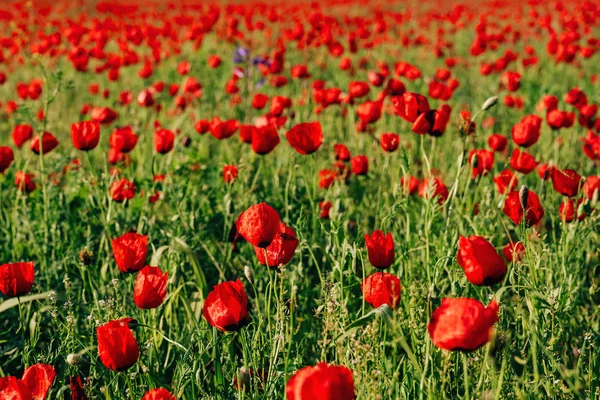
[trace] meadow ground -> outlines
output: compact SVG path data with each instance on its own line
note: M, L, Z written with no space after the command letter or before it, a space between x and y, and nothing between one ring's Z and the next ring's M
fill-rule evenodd
M381 2L337 1L306 3L112 2L54 0L0 4L0 367L0 399L287 399L291 400L400 399L598 398L600 394L600 271L599 156L600 7L592 2Z

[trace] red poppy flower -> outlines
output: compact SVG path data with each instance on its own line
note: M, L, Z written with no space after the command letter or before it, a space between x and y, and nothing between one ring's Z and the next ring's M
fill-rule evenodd
M128 127L116 128L114 129L109 139L110 147L122 153L128 153L134 149L138 141L138 136L133 132L132 128L127 126Z
M100 359L105 367L114 371L123 371L134 365L137 361L140 354L138 345L129 327L130 318L125 318L120 320L112 320L96 329L98 342L98 351Z
M357 110L356 112L359 119L365 124L373 123L380 119L382 112L382 102L367 101L357 106Z
M252 144L251 142L252 149L256 154L265 155L273 151L276 146L280 143L280 138L276 128L272 124L268 124L252 130Z
M477 300L465 298L443 298L440 307L433 312L428 327L428 331L434 345L442 349L453 351L473 351L486 344L490 338L493 326L498 320L498 303L494 300L486 307Z
M26 368L23 374L22 381L29 389L33 400L42 400L46 399L47 394L53 383L56 375L55 369L51 365L45 364L36 364Z
M6 146L0 146L0 174L4 173L12 163L14 160L14 155L13 151L10 147Z
M113 182L110 188L110 194L113 201L120 202L124 202L125 200L129 200L135 197L136 192L136 188L135 184L131 181L130 181L125 178L123 178L118 181Z
M430 109L428 101L426 97L416 93L407 92L400 96L396 96L391 98L396 114L411 123L414 123L418 116L426 112Z
M497 152L501 152L505 150L508 142L508 140L505 136L498 134L492 134L488 139L488 144L493 150Z
M209 130L211 134L217 139L221 140L226 139L232 136L237 130L239 125L237 120L232 120L222 121L218 118L214 116L209 125Z
M469 162L472 167L472 174L473 178L484 175L491 171L494 165L494 152L488 150L482 149L474 149L470 151Z
M542 219L544 215L544 210L536 193L530 190L528 191L526 207L527 210L526 215L523 210L520 199L519 192L515 191L509 193L504 205L503 210L504 214L510 218L516 225L519 225L523 219L524 215L527 226L531 226L534 225Z
M381 135L380 142L382 149L387 152L392 152L396 151L399 145L399 141L400 139L398 134L392 133L385 133Z
M36 154L40 154L40 136L41 136L41 149L43 154L47 154L56 148L59 144L58 140L49 132L44 132L40 135L37 135L33 138L30 146L31 150Z
M10 400L32 400L31 391L23 381L18 379L13 376L8 376L0 378L0 398Z
M83 387L81 379L79 376L74 376L69 378L69 384L71 391L71 396L72 400L87 400L87 398L83 389Z
M434 126L436 122L436 117L438 113L437 110L427 110L427 111L419 115L413 123L411 128L414 133L421 134L427 134L432 133Z
M167 292L166 288L168 279L168 273L163 273L158 267L146 266L138 272L134 288L134 300L138 308L143 309L151 309L159 307L165 299Z
M510 161L510 166L515 170L522 173L527 174L533 171L537 167L537 163L532 155L524 151L522 152L517 148L515 148L512 154Z
M402 186L403 190L406 195L411 195L416 194L419 186L419 180L415 177L411 175L409 175L405 177L404 176L400 178L400 183Z
M509 192L513 191L518 183L518 180L515 174L511 170L507 169L501 172L498 176L494 177L494 182L499 193L501 194L505 194Z
M161 388L157 388L159 389L153 389L145 393L143 397L142 396L142 400L177 400L175 396L173 396L167 389Z
M291 146L300 154L309 154L313 153L319 149L323 142L323 135L320 122L316 121L311 123L300 123L291 128L286 134L286 137Z
M576 204L572 199L567 199L559 206L559 215L561 219L568 223L578 220L581 221L585 219L586 213L581 211L579 209L584 199L579 199Z
M225 165L223 168L222 176L225 183L231 183L235 181L237 179L238 175L238 168L234 165Z
M71 135L74 147L79 150L90 151L98 146L100 135L100 124L96 121L82 121L71 125Z
M582 182L582 177L575 171L571 169L560 170L556 168L554 168L551 173L552 181L554 190L563 195L569 197L574 197L578 194L580 186Z
M365 175L368 173L369 167L368 160L367 156L363 155L359 155L352 158L351 161L352 173L356 175Z
M306 367L300 370L293 375L286 384L286 394L287 400L303 400L308 399L331 400L351 400L355 399L353 375L352 371L344 366L329 365L325 363L320 363L315 366Z
M597 192L596 196L600 195L600 176L588 176L586 179L584 184L582 188L582 191L585 197L592 201L595 192Z
M279 267L280 265L284 265L290 262L299 243L294 230L281 222L279 228L279 230L272 242L265 249L254 246L254 250L260 264L270 267ZM265 260L265 250L266 252L267 260Z
M386 304L394 309L398 306L400 299L401 287L399 278L390 274L380 272L376 272L365 279L361 284L361 288L365 301L376 308L384 304Z
M173 149L174 145L174 135L173 131L165 129L158 129L154 134L154 144L156 152L160 154L167 154Z
M256 93L258 94L255 94L252 100L252 107L255 109L260 110L264 108L269 99L270 98L266 95L261 93Z
M306 65L296 65L291 67L291 76L294 78L298 78L302 79L309 78L310 76Z
M130 232L120 237L111 240L114 258L119 269L123 272L135 272L141 270L146 264L146 259L148 247L148 238L149 237L132 232Z
M351 157L350 151L348 149L344 144L335 144L334 147L334 151L336 160L345 161L349 161Z
M319 214L321 219L329 219L330 216L329 215L330 209L331 211L332 203L328 201L326 202L320 202L319 204L320 214Z
M220 66L222 61L220 57L215 55L212 55L208 57L208 64L210 67L210 68L214 69Z
M394 241L391 233L384 234L381 230L376 230L370 235L365 235L365 239L370 263L376 268L381 269L385 269L391 266L394 261Z
M484 285L487 286L492 285L501 281L506 273L506 265L493 246L484 238L480 236L472 236L468 238L460 236L457 257L458 264L462 267L468 280L472 283L480 286Z
M556 96L548 95L544 95L540 101L537 106L538 111L542 112L545 111L550 111L556 109L558 106L558 99Z
M203 307L203 315L210 325L222 331L237 331L247 324L249 317L247 307L247 296L242 282L239 279L235 282L229 281L216 285L212 291L208 294Z
M92 120L97 121L104 125L108 125L118 118L118 114L113 110L109 108L105 107L92 107L90 114Z
M540 136L542 119L540 117L533 115L527 115L520 120L512 129L512 138L514 142L518 145L522 147L529 147L537 142Z
M365 96L369 93L370 89L369 85L365 82L360 82L354 81L349 83L349 94L351 99L361 98Z
M26 124L20 124L15 127L13 131L11 136L13 141L17 147L20 147L33 137L33 129L30 125Z
M516 262L520 261L525 252L525 248L523 243L519 242L515 243L510 242L504 246L502 251L505 258L510 262Z
M263 202L259 204L251 206L240 215L236 222L236 226L239 233L250 243L255 246L262 248L266 248L274 239L279 231L280 217L275 209Z
M583 150L587 157L593 160L600 160L600 135L596 134L592 131L588 131L586 137L582 139L583 143L584 141ZM599 117L596 121L600 121Z
M20 191L28 193L32 192L36 189L36 185L33 179L33 175L28 173L24 173L23 171L17 171L15 175L15 185Z
M33 285L35 274L34 266L33 262L18 262L6 264L0 266L0 290L5 296L10 297L22 296L30 292Z
M337 172L329 169L324 169L318 172L318 183L320 188L324 189L328 189L335 181L337 177Z
M419 196L427 200L430 196L433 198L438 198L438 204L442 204L448 199L449 193L447 188L440 178L435 177L428 179L424 179L419 186L418 191ZM432 190L429 186L433 186ZM432 193L429 192L432 191Z

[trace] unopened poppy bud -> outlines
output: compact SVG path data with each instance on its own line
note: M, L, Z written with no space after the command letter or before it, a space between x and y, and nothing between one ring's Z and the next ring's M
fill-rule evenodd
M254 276L253 271L250 266L246 265L244 268L244 273L248 281L252 284L254 284Z
M188 148L192 143L192 140L190 136L187 135L182 138L182 145L184 148Z
M482 106L481 110L484 111L488 110L494 106L498 101L498 96L492 96L486 100Z
M81 358L82 357L77 354L72 353L68 355L66 359L68 365L73 366L77 365L80 362Z
M522 185L519 191L519 200L523 210L527 210L527 204L529 192L529 190L526 185Z
M127 323L128 328L134 330L132 329L136 329L139 325L138 321L135 319L130 319Z
M599 189L595 189L593 193L591 203L592 207L595 207L598 201L600 193L599 194Z
M94 255L87 247L83 249L82 249L79 256L81 262L84 266L88 266L92 264Z

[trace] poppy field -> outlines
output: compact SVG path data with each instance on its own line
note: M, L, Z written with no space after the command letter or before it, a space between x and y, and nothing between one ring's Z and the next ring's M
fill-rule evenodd
M228 399L348 400L355 399L595 399L600 397L600 112L600 4L592 1L394 1L262 2L37 0L0 2L0 400L89 399L181 400Z

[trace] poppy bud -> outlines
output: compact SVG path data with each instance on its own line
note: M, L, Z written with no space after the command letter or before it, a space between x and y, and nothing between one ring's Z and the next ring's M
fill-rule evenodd
M160 129L154 133L154 143L156 151L161 154L165 154L169 152L173 149L174 145L174 134L172 131L165 129Z
M400 299L401 287L399 278L390 274L377 272L364 279L364 280L361 284L361 288L365 301L376 308L384 304L386 304L394 309L398 306Z
M565 196L569 197L573 197L577 196L582 181L582 177L575 171L571 169L560 170L556 168L553 168L551 174L552 179L553 187L557 192Z
M79 150L90 151L98 146L100 135L100 124L96 121L82 121L71 125L71 134L74 147Z
M485 101L481 108L482 111L486 111L490 109L495 105L497 104L498 100L498 96L492 96Z
M255 253L260 264L270 267L277 267L289 263L299 243L294 230L292 228L288 227L282 222L279 227L279 230L272 242L265 248L254 247ZM265 261L265 250L267 258Z
M87 266L91 265L94 259L94 255L92 251L90 251L87 247L83 249L82 249L79 256L80 261L82 265Z
M122 371L128 369L136 363L140 354L138 345L128 325L130 318L125 318L120 320L112 320L96 329L98 342L98 351L100 359L105 367L114 371Z
M370 263L376 268L381 269L385 269L391 266L394 261L394 241L391 233L384 234L381 230L376 230L370 235L365 235L365 239Z
M238 279L236 282L229 281L216 285L212 291L208 294L203 307L203 315L209 324L222 331L236 331L245 326L248 321L247 296L242 282Z
M161 305L165 298L167 293L166 289L168 278L168 273L163 273L158 267L146 266L138 272L134 288L134 300L138 308L143 309L151 309L156 308Z
M493 326L498 320L498 303L494 300L486 307L477 300L466 298L443 298L440 307L435 310L428 325L428 331L434 345L439 348L452 351L473 351L486 344L490 338Z
M34 282L35 272L33 262L16 262L18 263L5 264L0 266L0 292L9 297L21 296L30 292Z
M254 276L253 271L251 267L247 265L245 265L244 268L244 274L248 281L252 284L254 284Z
M528 197L529 193L529 189L524 185L522 185L519 191L519 201L524 211L526 210L527 206Z
M355 398L353 375L352 371L344 366L329 365L325 363L320 363L315 366L306 367L300 370L293 375L286 384L286 394L287 400L323 399L352 400Z
M480 236L472 236L468 238L460 236L457 257L458 264L462 267L468 280L472 283L480 286L484 285L487 286L492 285L501 281L506 273L506 265L493 246L487 240Z
M146 264L146 259L148 247L148 238L149 237L132 232L130 232L116 239L111 239L114 258L119 269L123 272L135 272L141 270Z
M255 246L262 248L266 248L273 240L279 231L280 217L276 210L263 202L263 203L252 206L242 213L238 218L236 222L236 226L239 233L250 243Z
M156 388L158 389L153 389L145 393L141 400L177 400L176 397L171 394L167 389L161 388Z
M520 195L521 192L514 191L509 194L504 204L503 211L516 225L519 225L525 215L525 221L528 227L534 225L542 219L544 215L544 211L538 198L537 194L529 190L526 199ZM522 199L527 201L526 206L527 210L525 214L523 210L524 208L521 202Z
M318 121L310 123L301 123L294 126L286 133L286 137L291 146L300 154L311 154L319 149L323 142L323 135L321 125Z
M69 366L74 366L78 364L81 360L81 356L78 356L80 355L74 353L71 353L66 357L66 361Z

